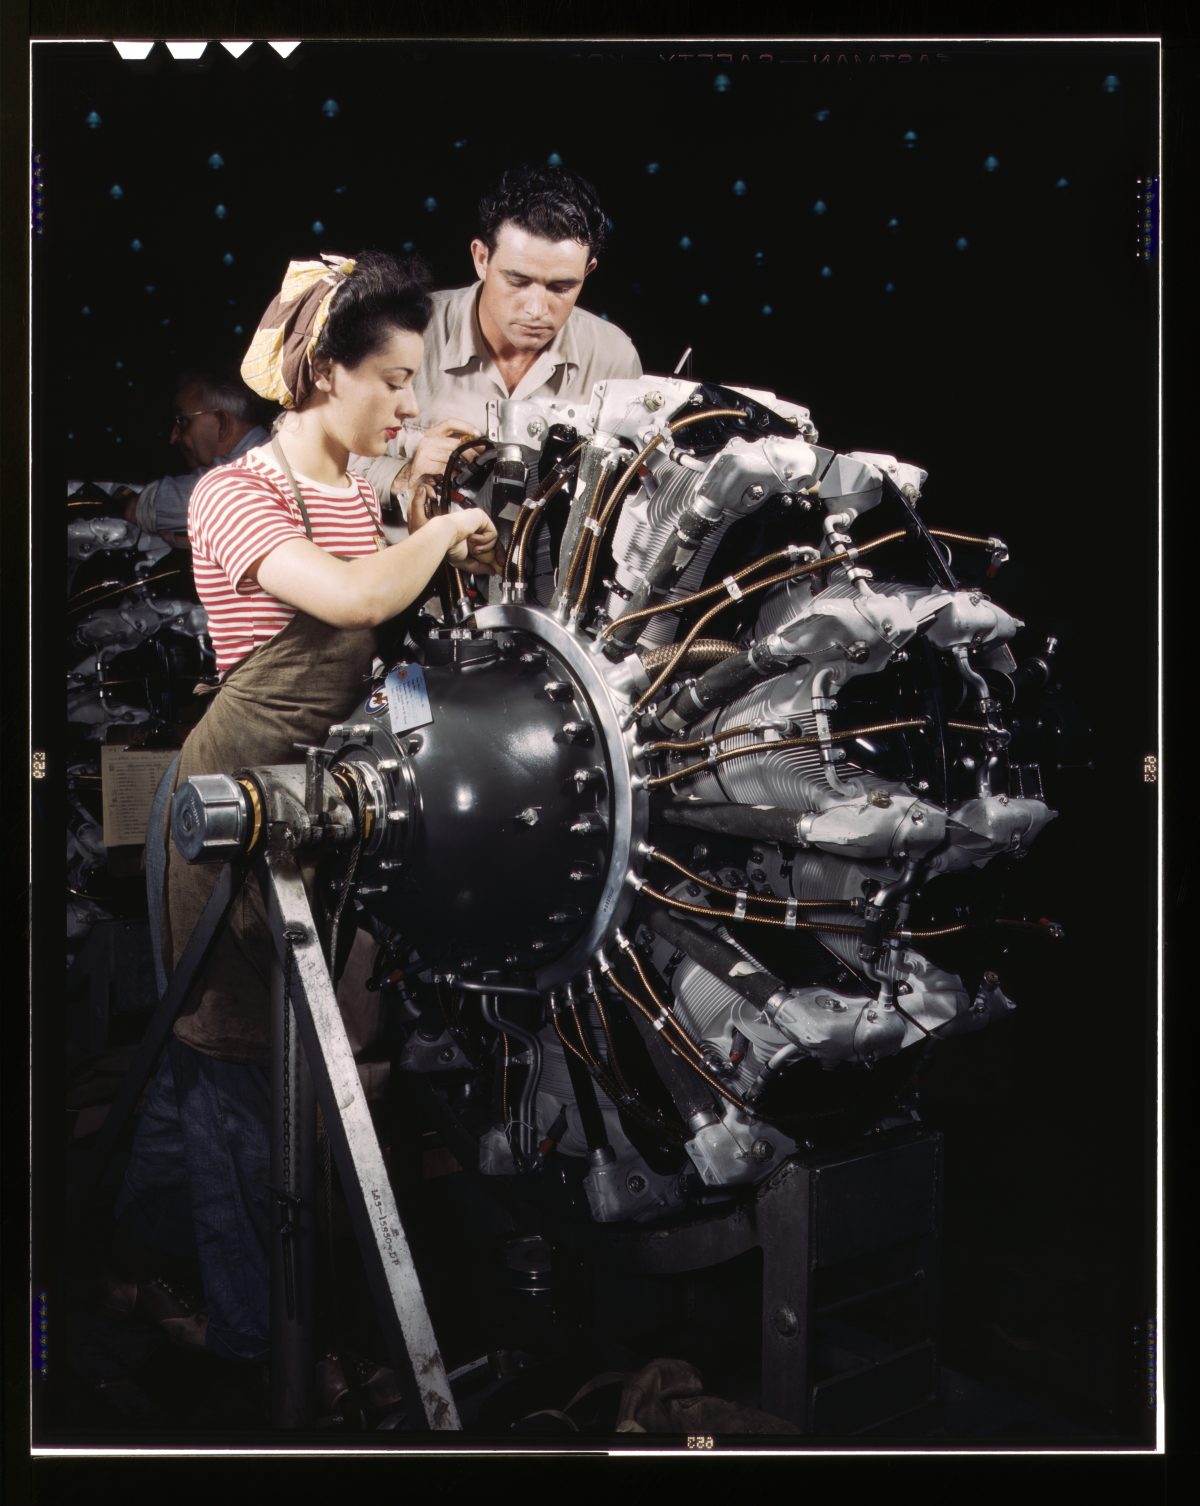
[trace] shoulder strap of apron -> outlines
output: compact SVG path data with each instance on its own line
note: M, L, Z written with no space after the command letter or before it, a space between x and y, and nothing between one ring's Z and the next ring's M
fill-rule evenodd
M277 437L272 437L271 443L273 452L287 478L300 513L309 542L314 542L313 533L307 510L301 493L287 458L278 443ZM358 497L367 514L375 532L377 550L386 546L386 539L375 516L360 489L356 487Z
M158 994L161 999L166 990L168 981L162 951L162 907L167 838L164 830L167 807L171 797L180 756L177 752L160 780L152 804L147 831L145 851L146 885L150 941Z
M294 499L298 507L308 540L313 543L313 532L305 503L289 463L278 442L277 437L272 437L271 444L274 456L284 472L290 485Z

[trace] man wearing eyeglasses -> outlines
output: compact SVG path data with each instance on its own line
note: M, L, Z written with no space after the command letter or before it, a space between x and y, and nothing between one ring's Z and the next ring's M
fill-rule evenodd
M190 370L180 375L175 396L175 414L168 441L178 446L189 473L152 482L126 508L126 518L149 532L158 533L175 547L188 548L187 517L189 498L199 478L214 466L226 464L248 450L269 441L270 435L260 420L264 417L262 404L233 371L208 367Z

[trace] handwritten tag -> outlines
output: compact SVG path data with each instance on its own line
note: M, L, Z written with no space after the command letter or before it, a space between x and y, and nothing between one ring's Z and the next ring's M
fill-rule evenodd
M397 735L431 723L433 718L422 665L403 663L396 666L387 674L385 682L391 731Z

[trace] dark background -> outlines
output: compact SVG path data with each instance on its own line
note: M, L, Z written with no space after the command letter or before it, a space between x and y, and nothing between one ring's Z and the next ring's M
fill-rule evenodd
M1023 940L988 954L1021 1009L1007 1026L945 1048L929 1065L925 1117L947 1131L945 1357L1044 1403L1064 1439L1074 1428L1122 1442L1147 1436L1147 1321L1154 1315L1155 789L1143 782L1143 756L1155 750L1155 641L1157 262L1141 258L1139 180L1157 171L1157 49L1139 44L543 44L305 43L285 62L260 41L237 62L213 43L200 63L174 62L160 44L145 64L123 62L109 44L60 43L34 49L32 146L43 186L34 245L34 618L48 627L33 670L57 684L63 555L61 503L68 478L143 482L176 467L166 440L176 368L203 357L238 358L291 257L413 244L446 287L467 282L477 195L511 161L557 156L595 181L613 221L612 242L582 301L631 333L647 370L669 371L689 344L696 376L764 387L810 406L824 445L890 451L931 471L922 510L931 524L1004 535L1013 553L993 593L1040 633L1057 632L1063 694L1090 728L1083 768L1050 773L1048 794L1061 815L1039 840L1013 886L1025 913L1061 920L1068 934L1058 947ZM41 1062L52 1061L62 932L55 873L62 829L51 779L34 818L45 837L34 957L45 983ZM36 1123L45 1156L60 1131L61 1107L48 1071ZM35 710L35 746L56 746L54 694Z

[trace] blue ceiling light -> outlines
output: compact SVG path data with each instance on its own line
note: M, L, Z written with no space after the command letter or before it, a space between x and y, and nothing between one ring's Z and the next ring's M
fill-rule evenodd
M756 250L754 253L754 260L756 265L762 267L765 263L765 252L761 250Z
M884 292L889 294L895 291L895 286L894 282L888 281L884 287Z
M685 234L680 239L678 244L680 249L685 251L691 249L693 243L690 237Z
M1107 94L1115 94L1120 88L1120 80L1118 76L1114 75L1107 75L1103 81L1102 87Z
M152 284L145 284L144 291L148 294L153 294L156 290L156 285Z
M748 192L747 185L744 181L739 179L732 186L732 190L735 196L743 196Z
M817 122L822 123L828 120L831 116L831 110L827 108L820 108L814 114L814 118Z
M563 159L560 153L556 151L550 153L547 158L547 164L552 167L559 167L563 165Z
M311 230L314 235L319 236L325 234L325 227L322 221L318 219L312 223Z
M656 175L660 170L660 165L657 161L647 162L645 170L650 175Z
M426 212L432 213L436 211L438 206L437 201L434 197L430 196L425 199L423 203L423 207Z
M91 310L90 306L85 304L81 307L80 312L82 316L88 316L91 314Z
M698 299L698 303L702 306L708 306L711 301L710 296L706 293L701 293Z
M821 268L820 274L822 278L828 278L832 277L832 268L827 265Z
M729 91L732 87L732 81L727 74L721 73L714 78L713 85L715 91L719 93L724 93Z
M230 252L226 252L222 258L223 264L228 267L234 265L234 255Z
M239 323L234 326L232 332L236 335L240 336L244 334L244 326Z
M321 108L321 112L324 117L331 120L337 117L340 113L340 107L337 101L331 98L325 101Z
M340 195L346 193L348 190L347 185L339 185L334 188L334 193Z
M454 150L462 150L467 144L467 138L458 138L453 143Z
M817 200L813 206L813 213L819 216L827 213L827 204L822 200Z
M109 191L109 195L114 201L120 199L124 196L124 192L122 188L119 184L113 184Z
M1062 177L1057 181L1055 186L1060 189L1069 186L1069 179Z
M915 147L918 141L918 134L913 130L909 130L904 135L903 140L906 147L910 149Z
M959 237L955 242L955 248L959 251L965 251L969 246L969 240L965 237Z
M898 229L900 225L900 221L897 217L893 217L888 220L887 225L887 229Z
M984 159L983 166L985 171L990 172L995 172L999 166L999 159L993 155L989 155Z
M224 164L224 160L219 153L214 153L208 159L208 166L214 171L223 168Z
M89 129L98 129L102 123L102 117L93 109L85 118L85 123Z
M134 252L140 252L143 248L143 244L140 240L135 238L130 244L130 249Z
M226 205L218 203L214 208L214 213L217 218L223 220L227 214Z
M769 304L764 304L761 309L761 314L764 316L769 316L773 315L773 307Z

